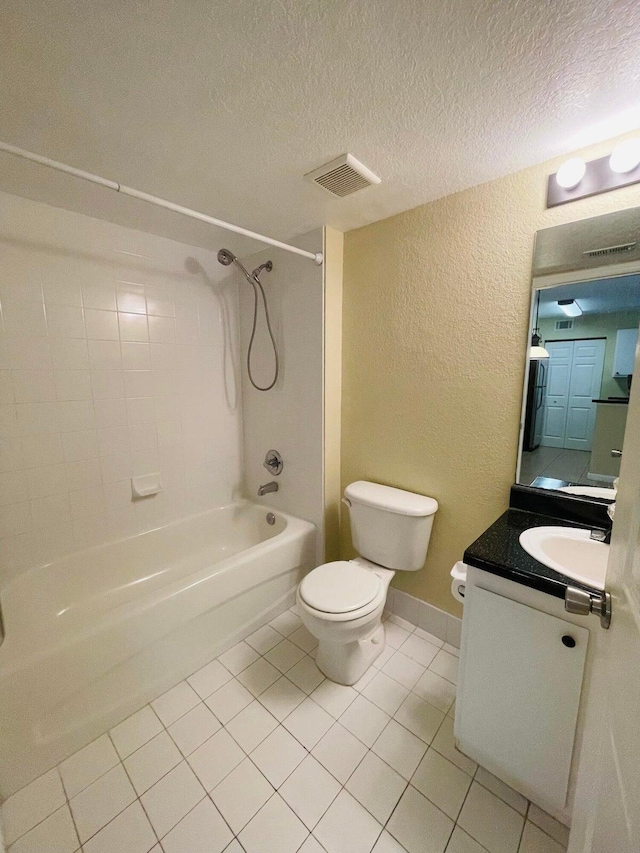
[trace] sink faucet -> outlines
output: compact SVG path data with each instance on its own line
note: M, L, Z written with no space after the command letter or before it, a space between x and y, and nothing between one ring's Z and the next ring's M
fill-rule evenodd
M279 488L278 482L272 481L272 482L259 486L258 491L258 496L263 496L269 493L277 492Z

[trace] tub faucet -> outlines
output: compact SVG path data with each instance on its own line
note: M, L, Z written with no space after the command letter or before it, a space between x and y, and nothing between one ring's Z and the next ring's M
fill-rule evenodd
M277 492L279 488L278 482L273 481L267 484L259 486L258 491L258 496L263 496L269 493Z

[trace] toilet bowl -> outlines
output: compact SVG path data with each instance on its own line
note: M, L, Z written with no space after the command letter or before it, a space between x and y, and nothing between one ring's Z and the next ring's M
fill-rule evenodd
M316 661L319 668L329 679L348 686L357 682L386 646L382 620L388 589L396 570L416 571L424 564L437 502L432 498L373 483L359 481L346 487L344 500L350 511L353 543L361 556L349 561L334 561L315 568L301 581L297 593L297 604L301 618L309 631L319 642Z

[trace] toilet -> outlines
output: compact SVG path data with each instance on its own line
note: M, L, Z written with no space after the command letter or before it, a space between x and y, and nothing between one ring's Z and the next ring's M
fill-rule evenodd
M358 481L346 486L343 501L349 508L353 546L360 556L350 561L334 561L319 566L306 575L299 585L297 592L298 610L305 626L319 642L316 660L318 668L332 681L347 685L356 683L384 649L385 637L382 616L390 583L396 571L416 571L423 567L428 548L434 515L438 508L437 500L429 497L367 481Z

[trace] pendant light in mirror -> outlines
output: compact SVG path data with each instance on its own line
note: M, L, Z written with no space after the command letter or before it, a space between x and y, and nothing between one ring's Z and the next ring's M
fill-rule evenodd
M538 322L540 293L538 290L536 297L536 313L535 324L532 335L531 344L529 351L529 360L535 360L547 359L550 357L548 352L541 344L541 337L539 333Z

